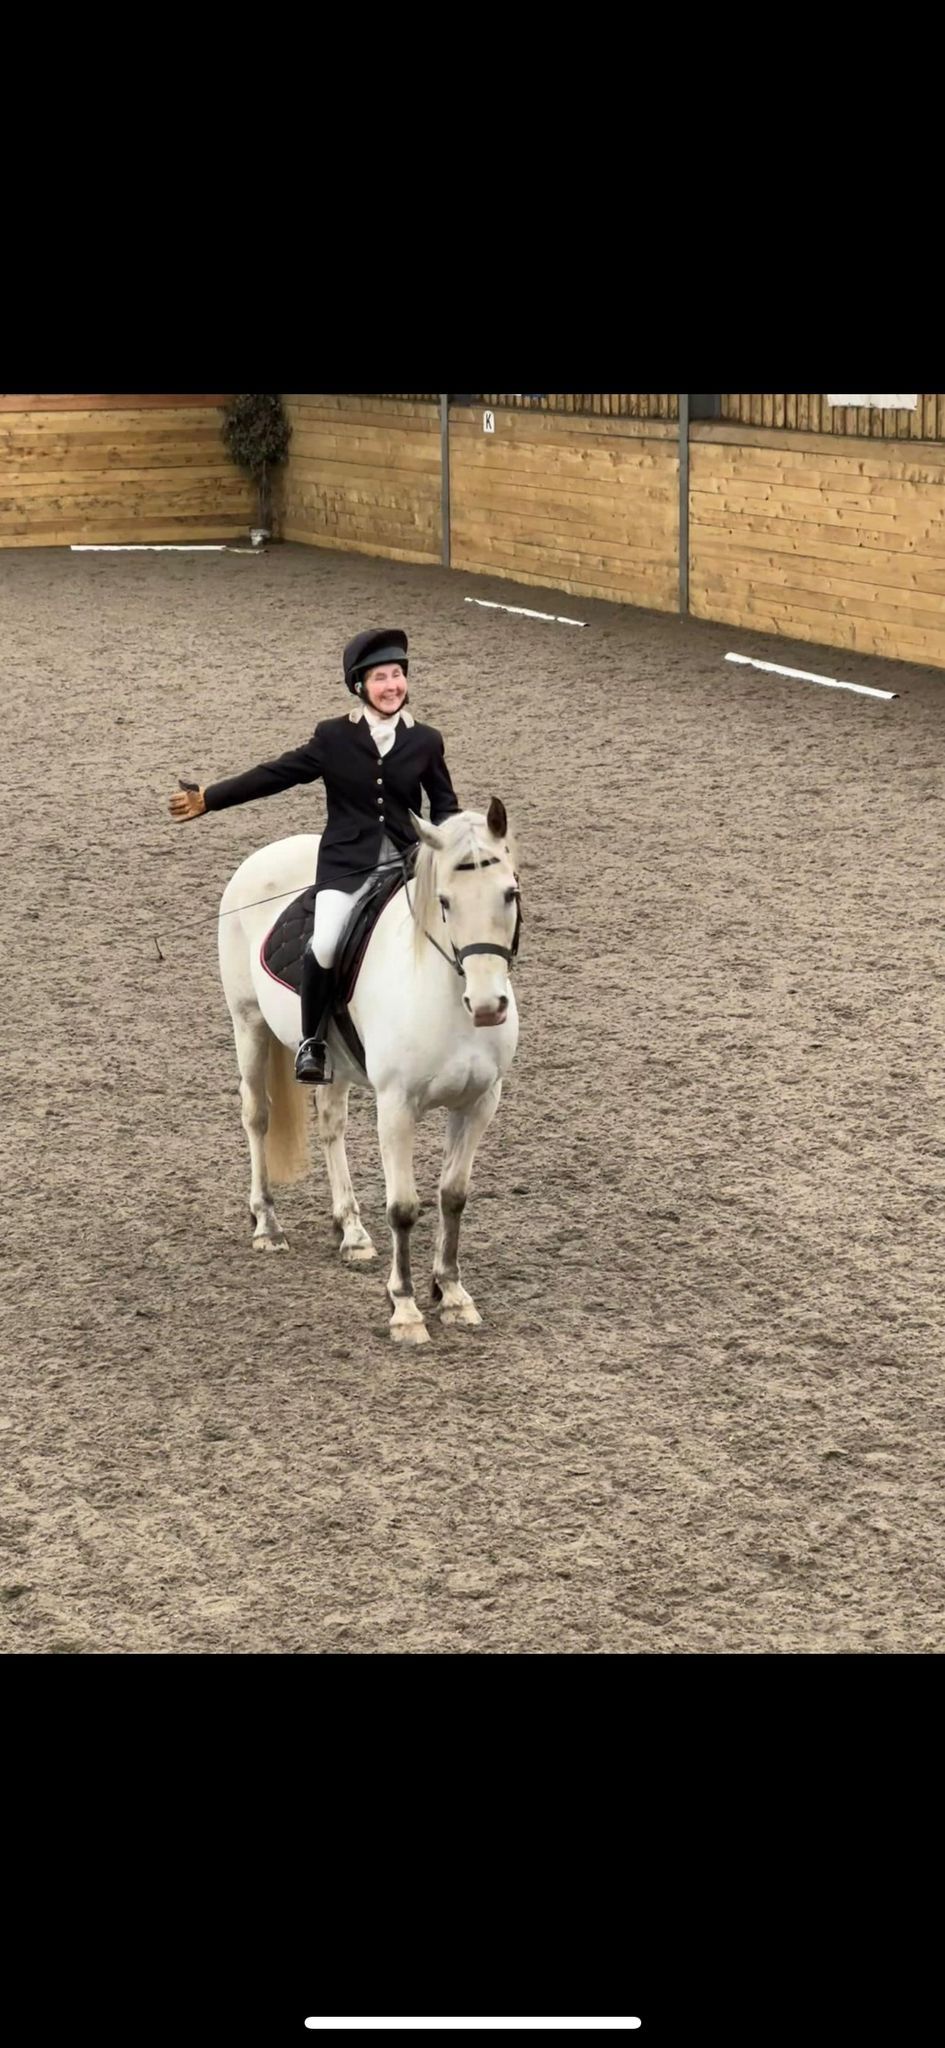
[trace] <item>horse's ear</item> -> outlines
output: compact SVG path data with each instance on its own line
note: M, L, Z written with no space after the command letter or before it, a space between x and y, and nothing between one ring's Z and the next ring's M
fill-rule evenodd
M504 841L506 837L508 828L506 810L501 800L496 797L491 798L486 821L488 829L493 836Z
M435 851L441 851L445 843L442 836L434 827L410 810L408 814L418 838Z

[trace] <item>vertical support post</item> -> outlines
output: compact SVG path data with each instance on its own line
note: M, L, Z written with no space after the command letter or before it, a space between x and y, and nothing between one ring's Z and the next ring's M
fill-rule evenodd
M679 462L679 611L681 616L688 616L689 610L689 394L679 394Z
M449 567L451 558L450 513L450 458L449 435L449 394L440 394L441 480L441 545L443 565Z

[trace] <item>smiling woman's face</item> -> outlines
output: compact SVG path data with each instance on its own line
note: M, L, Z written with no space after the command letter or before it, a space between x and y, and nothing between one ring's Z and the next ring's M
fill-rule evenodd
M407 681L399 662L375 667L368 671L364 679L364 697L371 707L387 716L393 716L403 702L407 692Z

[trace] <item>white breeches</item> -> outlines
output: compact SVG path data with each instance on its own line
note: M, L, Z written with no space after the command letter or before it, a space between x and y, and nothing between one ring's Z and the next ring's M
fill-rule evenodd
M359 889L349 894L338 890L320 888L316 895L313 933L311 944L317 960L322 967L328 968L334 965L339 940L355 908L370 887L370 877Z
M339 941L346 926L356 907L372 884L378 870L372 870L360 887L351 893L330 889L319 889L316 894L312 949L319 964L326 969L334 965ZM386 832L382 836L378 859L380 866L398 859L398 849Z

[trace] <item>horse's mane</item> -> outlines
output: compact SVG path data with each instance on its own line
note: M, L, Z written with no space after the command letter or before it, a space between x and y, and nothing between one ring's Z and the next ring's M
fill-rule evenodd
M435 879L437 861L445 857L455 862L471 860L478 867L495 858L496 842L488 832L485 814L467 810L446 818L436 828L444 843L441 853L422 843L417 857L414 880L414 939L416 951L422 951L425 932L436 929L438 908ZM514 849L508 840L510 858L514 868Z

